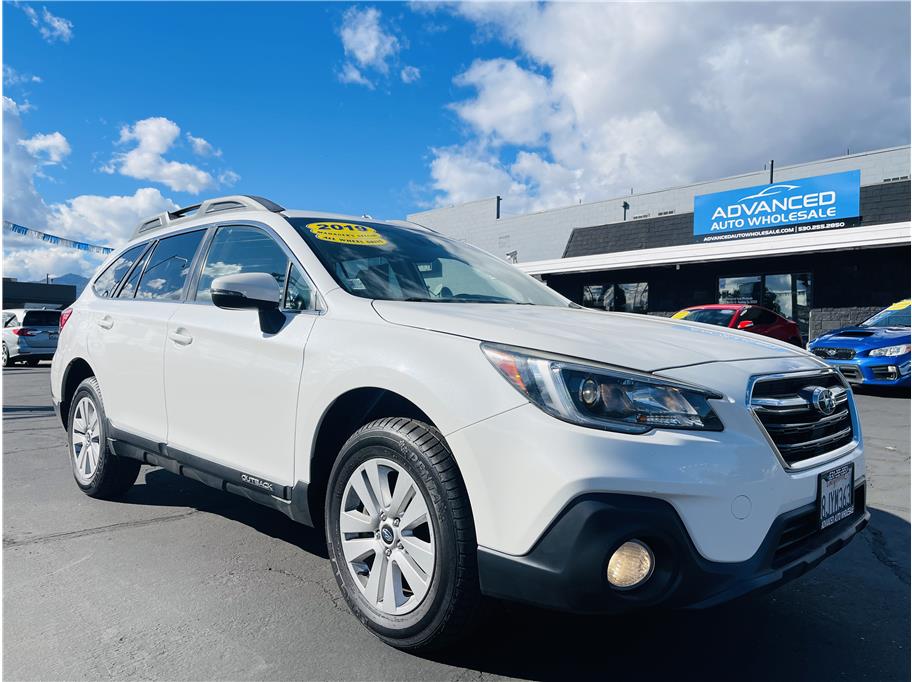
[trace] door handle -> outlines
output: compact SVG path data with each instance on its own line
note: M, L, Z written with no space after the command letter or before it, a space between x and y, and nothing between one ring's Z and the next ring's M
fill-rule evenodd
M193 342L193 337L191 335L184 333L180 330L176 330L169 333L169 338L176 344L184 346L188 345Z
M104 329L110 329L113 327L114 321L109 315L105 315L105 316L97 320L97 324Z

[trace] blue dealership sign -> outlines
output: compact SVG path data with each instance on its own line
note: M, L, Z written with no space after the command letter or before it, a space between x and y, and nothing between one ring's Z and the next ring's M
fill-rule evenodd
M698 196L694 197L694 236L701 241L719 241L749 237L770 236L849 227L858 223L860 215L860 170L851 171L780 182Z

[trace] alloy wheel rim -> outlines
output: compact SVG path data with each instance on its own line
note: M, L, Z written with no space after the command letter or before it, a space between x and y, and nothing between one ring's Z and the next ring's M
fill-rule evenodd
M101 433L96 405L89 397L83 397L78 402L74 412L71 441L71 455L73 459L75 475L80 482L84 484L90 483L98 466L101 448Z
M361 594L373 608L387 615L403 615L417 608L428 593L434 574L436 555L434 533L425 498L412 476L396 463L384 458L372 458L359 465L348 478L342 497L339 520L340 545L350 574Z

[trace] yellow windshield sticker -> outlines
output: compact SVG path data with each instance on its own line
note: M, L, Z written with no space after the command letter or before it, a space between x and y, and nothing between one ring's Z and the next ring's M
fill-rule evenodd
M672 319L683 319L687 317L690 313L690 311L686 310L682 310L672 315Z
M906 299L907 300L900 301L888 307L887 310L901 310L910 307L912 304L912 300Z
M306 225L317 239L341 244L363 246L381 246L388 243L373 227L355 224L336 222L314 222Z

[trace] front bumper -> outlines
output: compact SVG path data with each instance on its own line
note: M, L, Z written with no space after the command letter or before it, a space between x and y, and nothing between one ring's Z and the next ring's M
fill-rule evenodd
M826 363L839 371L850 383L855 384L889 386L909 386L912 373L912 366L910 366L910 358L908 354L900 357L871 357L867 356L857 357L852 360L837 360L823 359Z
M482 593L492 596L561 610L584 613L612 613L658 605L679 608L707 608L753 592L769 590L798 577L846 545L868 522L870 516L865 507L865 487L863 479L855 488L855 514L822 531L818 530L816 503L808 504L778 516L754 556L743 562L709 562L696 549L677 511L664 500L631 495L595 494L580 496L560 515L526 556L512 556L479 547L479 570ZM650 546L655 558L655 572L641 587L626 591L615 590L607 583L605 570L609 557L622 543L635 537Z

